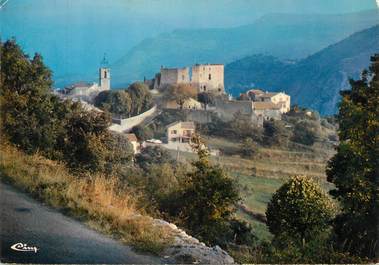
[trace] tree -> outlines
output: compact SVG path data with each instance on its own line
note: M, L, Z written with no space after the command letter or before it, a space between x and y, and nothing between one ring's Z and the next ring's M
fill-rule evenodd
M342 212L337 217L334 224L334 230L337 236L337 244L343 250L364 257L379 258L379 103L379 55L377 54L371 59L372 63L368 71L363 71L361 80L350 80L351 90L343 91L338 115L340 144L337 149L337 153L329 162L327 173L328 181L334 184L336 188L330 192L340 203Z
M282 121L268 120L270 121L265 121L263 125L264 129L264 144L270 146L277 145L281 145L284 141L286 137L287 137L286 132L284 125Z
M188 84L179 84L175 85L169 85L164 87L164 98L167 100L175 100L178 105L179 105L182 110L183 106L183 105L187 99L192 98L196 98L197 93L196 89L192 86Z
M131 110L133 115L137 115L147 110L151 107L153 103L151 94L147 85L144 84L139 82L137 82L130 85L127 90L131 99L132 105L132 106Z
M16 144L28 153L32 153L38 150L51 155L54 151L57 140L57 135L61 128L61 121L66 114L63 112L56 112L60 104L56 97L50 93L52 83L51 76L51 72L43 63L41 55L37 54L30 60L28 56L24 53L14 40L10 40L0 44L1 50L1 109L2 128L5 134L9 137L10 141Z
M127 138L125 134L119 133L111 132L108 138L105 142L106 151L107 155L105 158L107 162L106 167L106 171L109 173L113 173L118 174L124 166L130 166L134 156L133 146L132 145Z
M232 215L236 209L235 205L239 199L238 190L234 180L227 176L221 168L211 165L209 161L209 151L197 135L192 140L192 145L198 156L198 160L192 163L194 170L187 174L181 190L171 194L163 205L163 209L169 212L171 216L178 216L182 224L193 233L194 236L198 237L208 243L213 244L219 243L220 239L230 234L230 222Z
M136 155L136 161L139 166L145 170L146 170L150 167L155 164L159 165L160 164L166 164L164 163L172 164L175 162L174 161L169 152L169 151L158 146L148 146L142 150L140 154Z
M204 104L205 110L209 104L214 104L215 98L213 94L212 93L202 92L197 95L198 101Z
M266 212L267 224L271 233L276 237L286 237L295 242L302 242L303 245L310 240L316 234L325 231L329 226L333 217L335 209L331 200L316 183L305 177L299 176L290 179L285 183L276 191L268 205Z
M86 170L94 172L99 171L105 171L107 152L106 143L109 139L109 133L108 128L110 125L110 117L104 113L98 112L85 112L79 104L73 104L71 112L65 124L65 135L63 148L64 158L68 163L71 168L82 170Z
M312 121L303 120L298 122L297 122L294 128L292 139L295 142L306 145L310 146L314 144L320 134L320 126L318 122Z
M134 127L133 127L131 131L131 133L134 133L140 142L141 141L145 141L151 139L152 139L153 135L153 131L147 126L138 125Z
M242 156L247 158L251 158L256 154L257 150L257 146L253 141L251 138L245 138L241 144L241 152Z
M117 90L115 91L103 91L98 94L95 98L94 102L95 106L105 111L107 111L120 118L130 117L132 110L132 101L130 96L128 92L123 90Z

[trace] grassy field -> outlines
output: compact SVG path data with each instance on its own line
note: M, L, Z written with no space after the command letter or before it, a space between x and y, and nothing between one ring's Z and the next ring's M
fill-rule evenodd
M219 165L228 172L231 177L235 178L239 185L243 202L252 212L260 214L264 214L268 203L272 195L289 177L297 175L306 175L316 180L326 191L332 187L330 183L326 182L325 168L328 160L334 153L332 146L323 146L317 142L312 148L305 146L296 146L296 149L289 150L285 148L281 149L267 148L260 147L256 156L251 159L246 159L242 158L238 155L240 143L227 140L223 138L205 138L207 145L212 148L223 150L224 154L220 156L212 156L212 162ZM238 211L238 216L242 219L248 221L252 226L259 239L264 240L272 238L265 224L253 219L252 217L242 211ZM186 162L196 159L196 155L191 153L171 151L173 156L181 161Z

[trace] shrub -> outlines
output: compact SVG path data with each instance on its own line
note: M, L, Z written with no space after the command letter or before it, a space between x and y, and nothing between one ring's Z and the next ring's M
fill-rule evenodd
M241 144L240 148L241 150L241 154L243 157L250 158L254 157L255 153L256 155L257 149L258 149L256 144L253 142L251 138L245 138Z
M149 126L146 126L138 125L134 127L133 127L131 131L131 133L134 133L140 142L141 141L145 141L153 138L153 132Z
M316 122L303 120L297 123L296 124L294 128L292 140L295 142L306 145L313 145L318 137L320 136L320 127L318 123Z
M316 234L326 230L329 226L335 212L335 209L331 200L321 189L316 183L304 177L292 177L276 191L268 205L266 213L267 219L267 224L271 233L277 237L284 236L290 238L295 241L302 242L307 242Z

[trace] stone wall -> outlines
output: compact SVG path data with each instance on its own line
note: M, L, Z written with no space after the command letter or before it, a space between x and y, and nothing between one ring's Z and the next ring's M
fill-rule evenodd
M169 84L173 84L190 83L189 68L185 67L187 68L161 68L160 73L160 86L168 85Z
M155 114L157 110L157 106L155 106L145 112L133 117L125 119L112 119L112 123L113 123L109 128L110 130L118 132L126 132L130 131L133 127L138 125L145 121L147 119Z

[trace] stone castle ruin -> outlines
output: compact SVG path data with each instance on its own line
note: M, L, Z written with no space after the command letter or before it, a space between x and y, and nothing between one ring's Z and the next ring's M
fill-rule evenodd
M224 85L224 64L195 64L192 68L188 67L180 68L167 68L161 67L160 72L156 74L152 80L145 80L145 83L154 89L161 89L168 85L188 84L196 88L198 92L208 92L218 94L225 94Z

